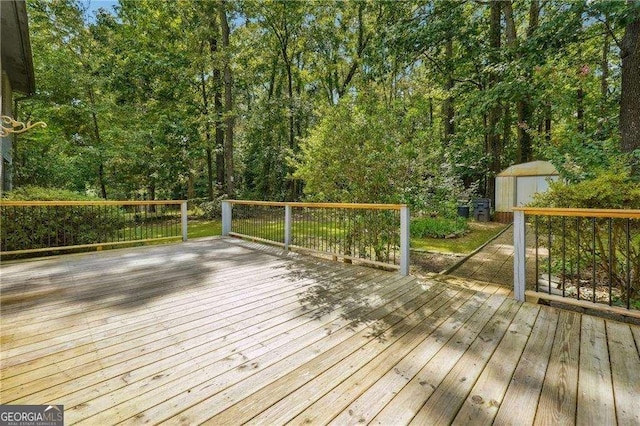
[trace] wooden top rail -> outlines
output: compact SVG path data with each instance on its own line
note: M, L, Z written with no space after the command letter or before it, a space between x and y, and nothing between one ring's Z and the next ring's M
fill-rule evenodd
M602 218L623 218L640 219L640 210L626 209L595 209L573 208L545 208L523 207L514 207L513 211L521 211L528 215L547 216L560 216L579 217Z
M380 204L358 203L323 203L301 202L280 202L262 201L240 200L223 200L223 202L228 202L232 204L243 205L269 206L274 207L283 207L287 206L296 207L325 208L361 209L380 210L399 210L404 207L406 207L406 204Z
M136 205L179 205L187 200L159 200L137 201L76 201L16 201L2 200L0 202L0 206L28 207L35 206L113 206Z

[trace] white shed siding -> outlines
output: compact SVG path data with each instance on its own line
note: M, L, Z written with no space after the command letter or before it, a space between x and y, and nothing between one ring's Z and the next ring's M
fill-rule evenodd
M510 176L496 177L495 192L496 190L495 197L496 202L495 207L495 211L500 212L511 212L516 202L515 183L515 177Z
M516 205L521 206L525 205L533 201L534 196L536 193L548 191L549 186L549 181L552 180L554 181L558 179L558 176L529 176L525 177L516 177Z
M508 168L496 176L495 211L509 213L513 211L513 207L520 206L530 203L533 199L534 194L546 191L549 187L549 182L558 180L559 176L557 171L551 163L544 161L534 161L532 162L515 165Z

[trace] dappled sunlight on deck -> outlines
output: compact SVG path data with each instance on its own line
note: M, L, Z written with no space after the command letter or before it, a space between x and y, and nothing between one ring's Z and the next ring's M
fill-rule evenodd
M72 255L2 265L2 404L64 404L66 424L131 424L167 422L174 424L300 424L351 423L404 424L555 423L565 420L569 423L630 424L640 422L636 405L640 389L640 327L513 300L507 288L483 282L446 277L424 279L284 252L280 249L229 238L211 238L175 244Z

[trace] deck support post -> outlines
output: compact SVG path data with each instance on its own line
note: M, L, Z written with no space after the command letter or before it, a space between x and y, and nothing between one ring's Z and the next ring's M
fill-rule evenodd
M402 206L400 209L400 273L403 277L409 275L410 234L410 214L408 206Z
M231 231L232 219L232 206L231 202L227 201L221 201L222 221L222 236L229 236Z
M187 209L187 201L183 201L181 204L181 227L182 239L183 241L187 241L188 237L188 229L187 222L188 218Z
M525 266L526 256L525 215L524 211L516 211L514 213L514 295L516 300L524 302L525 298L526 281Z
M284 234L284 248L287 252L289 250L289 246L291 243L292 218L292 206L288 204L285 207L285 211Z

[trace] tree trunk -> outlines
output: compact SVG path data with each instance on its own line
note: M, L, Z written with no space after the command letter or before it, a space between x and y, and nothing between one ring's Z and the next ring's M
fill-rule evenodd
M545 106L544 130L545 137L545 141L547 142L551 142L552 122L552 107L550 103L547 103Z
M277 67L279 60L278 56L274 56L272 61L268 89L267 94L268 92L267 100L270 101L273 97L276 83L276 79Z
M229 55L229 38L230 32L225 9L225 0L221 0L219 4L219 12L221 24L223 48L225 52L224 71L225 127L224 154L224 163L226 187L226 194L231 197L234 192L234 186L233 169L234 171L233 156L234 123L233 106L233 83L229 59L226 55Z
M445 98L442 107L442 111L444 126L444 136L443 141L445 147L449 147L455 132L455 113L452 92L454 87L453 72L453 36L450 36L445 43L445 60L447 72L445 87Z
M489 108L488 117L488 138L490 165L490 169L487 178L486 192L485 196L492 199L495 206L495 176L501 171L501 140L499 126L502 108L499 102L497 102ZM499 51L501 44L501 10L502 6L500 2L490 2L490 20L489 39L491 51L490 56L491 63L499 63ZM498 76L492 71L489 77L489 84L491 90L498 82Z
M148 185L147 188L148 196L148 200L155 200L156 194L156 187L155 182L151 181ZM147 206L147 211L150 213L155 213L157 210L157 206L152 204Z
M606 136L604 133L605 129L604 124L606 120L607 109L608 93L609 90L608 85L609 67L608 58L608 54L610 46L609 37L609 33L605 27L603 34L603 43L601 63L601 83L600 114L598 122L598 133L603 140Z
M99 156L98 179L99 184L102 198L107 200L107 194L105 178L104 166L104 162L102 153L103 149L102 144L97 116L95 99L92 86L88 92L91 106L93 127L96 146L98 148Z
M201 113L204 117L205 121L205 146L207 161L207 185L208 197L210 201L213 201L214 196L213 181L213 163L211 143L211 132L209 118L209 105L206 81L204 70L202 70L200 74L200 88L202 100L202 108Z
M525 93L520 96L516 103L517 121L517 163L523 163L533 160L532 151L532 141L530 133L530 125L533 113L531 105L531 97L529 93ZM516 28L513 15L512 2L508 1L503 3L506 26L506 35L507 45L511 48L517 48L518 42ZM538 25L539 17L539 5L537 0L532 0L529 9L529 22L527 30L527 37L531 37L535 32ZM531 69L526 69L525 74L527 81L531 81ZM519 59L523 55L518 52Z
M217 55L218 51L217 39L213 36L209 41L212 60L212 75L214 91L214 106L216 119L215 134L216 179L216 186L218 190L222 190L225 184L224 143L223 113L222 94L222 79Z
M104 164L102 159L102 155L100 155L100 160L99 164L98 173L99 182L101 193L101 197L106 200L107 198L107 194L105 181Z
M511 126L512 124L510 103L506 103L503 109L502 124L503 128L502 133L502 147L508 147L511 142Z
M620 119L621 147L623 152L631 153L635 150L640 149L640 31L640 13L636 12L634 19L626 25L625 32L621 45L621 54L622 65L621 72L622 76L620 108ZM628 1L630 7L632 2Z
M293 95L294 97L293 88L293 83L292 62L288 52L288 43L289 35L287 31L286 21L285 23L285 34L279 38L281 45L281 53L283 58L287 79L288 110L288 134L289 146L293 151L295 147L295 127L294 116Z
M584 98L585 94L582 87L582 83L580 81L580 86L577 90L576 95L576 105L577 109L576 113L577 121L577 128L578 132L582 134L585 132L584 115Z
M345 78L338 91L338 98L342 97L346 92L358 68L364 50L369 40L369 36L365 37L365 32L363 14L365 3L358 3L358 43L355 57Z

